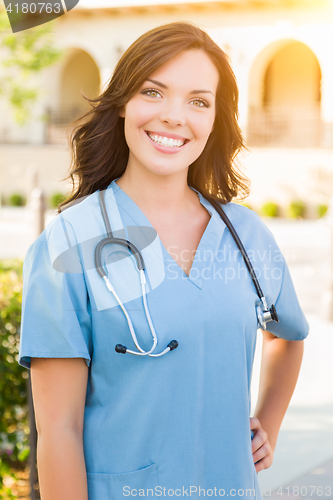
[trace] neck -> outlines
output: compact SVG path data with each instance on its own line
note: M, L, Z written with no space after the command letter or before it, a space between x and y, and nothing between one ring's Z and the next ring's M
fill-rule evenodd
M136 169L131 169L127 167L125 172L117 181L117 185L130 196L137 205L141 208L150 211L165 213L176 213L182 208L188 207L191 204L197 202L197 194L187 186L187 170L170 175L157 175L145 169L143 172Z

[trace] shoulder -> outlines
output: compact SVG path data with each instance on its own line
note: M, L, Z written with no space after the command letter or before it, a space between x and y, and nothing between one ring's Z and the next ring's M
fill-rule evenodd
M58 218L58 225L60 221L65 221L73 225L73 226L78 223L82 223L82 221L90 218L95 208L99 206L98 191L77 200L67 208L66 208L59 214L54 218L55 222Z
M241 224L242 222L246 223L250 222L257 225L265 225L259 215L253 210L240 204L234 202L230 202L225 204L220 204L221 208L226 212L229 218L234 218L237 222Z
M275 239L274 235L257 213L248 208L232 202L221 206L232 224L248 254L253 262L260 267L264 265L278 265L283 267L285 260L282 252Z
M234 202L230 202L221 206L235 228L237 232L243 233L245 237L258 238L268 241L275 241L273 234L264 222L256 212L246 207Z
M45 237L48 243L61 244L65 241L67 245L72 245L79 241L82 233L89 238L89 229L93 227L94 219L94 215L98 206L98 191L84 197L59 213L51 220L45 229Z
M96 200L98 200L98 194L97 192L84 198L79 202L67 208L52 218L39 236L30 246L27 252L25 259L26 266L37 258L39 258L44 254L48 254L49 258L52 263L56 260L59 255L71 249L71 254L76 253L77 248L77 244L83 241L82 236L89 239L89 228L94 227L92 217L94 212L93 207L96 206Z

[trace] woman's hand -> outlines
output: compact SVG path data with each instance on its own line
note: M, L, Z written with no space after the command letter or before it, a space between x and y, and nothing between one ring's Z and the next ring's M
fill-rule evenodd
M252 446L253 460L255 464L256 472L269 468L272 464L273 460L273 450L270 444L268 439L268 435L262 427L260 422L258 418L254 417L250 417L250 427L254 434L252 441Z

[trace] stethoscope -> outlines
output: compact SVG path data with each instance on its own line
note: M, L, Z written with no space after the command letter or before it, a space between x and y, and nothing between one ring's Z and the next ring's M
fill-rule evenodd
M115 351L123 354L128 353L139 356L159 357L178 347L178 341L172 340L163 351L157 354L152 354L157 345L157 336L148 308L146 294L145 264L141 253L135 245L126 239L114 237L111 228L105 204L105 190L99 190L99 201L102 215L107 233L107 237L101 240L97 245L95 249L95 265L98 273L105 282L108 289L113 295L124 313L134 343L138 351L131 350L121 344L115 345ZM102 251L105 246L110 244L117 244L126 248L128 252L134 256L139 274L144 308L146 317L153 340L153 344L150 350L146 351L142 349L138 341L132 322L126 309L110 281L102 263ZM259 298L259 302L256 306L256 312L258 325L261 329L266 330L266 324L271 321L279 322L278 317L274 304L268 309L266 298L263 293L253 267L245 249L233 225L219 204L213 199L209 198L201 193L203 197L207 199L215 209L228 228L235 242L241 253L249 272Z

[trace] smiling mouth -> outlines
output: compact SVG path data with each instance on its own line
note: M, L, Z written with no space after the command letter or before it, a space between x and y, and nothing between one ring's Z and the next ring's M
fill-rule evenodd
M149 138L154 142L162 146L172 148L179 148L185 145L185 144L190 141L187 139L181 140L169 138L164 136L160 136L152 133L148 131L145 131Z

